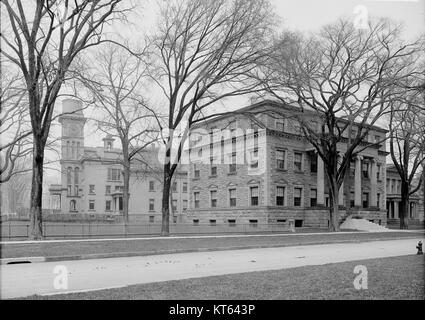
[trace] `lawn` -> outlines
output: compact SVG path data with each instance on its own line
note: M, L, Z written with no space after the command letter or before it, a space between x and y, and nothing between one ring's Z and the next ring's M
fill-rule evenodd
M411 255L407 256L355 261L317 266L311 266L280 270L237 274L148 284L135 285L122 288L44 297L36 296L28 297L27 299L140 299L146 300L155 299L185 300L204 299L214 300L255 299L269 300L282 299L318 299L322 300L383 299L401 300L406 299L424 300L424 256ZM368 274L368 289L359 291L354 288L353 281L355 277L354 268L357 264L367 266Z
M297 234L268 236L216 238L159 239L114 241L72 242L44 242L29 244L25 243L5 244L0 244L0 258L34 257L40 256L47 257L59 257L63 260L73 259L77 256L82 255L86 255L82 258L90 258L90 255L98 254L115 256L130 255L146 255L176 252L219 250L265 247L272 247L316 244L384 240L406 238L410 238L414 237L423 241L424 236L423 232L413 233L391 232L383 233L361 233L345 234L341 233L325 234Z

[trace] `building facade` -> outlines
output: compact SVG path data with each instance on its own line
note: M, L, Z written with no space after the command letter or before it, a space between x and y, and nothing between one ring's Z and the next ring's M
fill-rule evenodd
M199 125L199 135L204 138L191 138L189 157L190 161L189 179L190 191L190 208L188 212L188 222L210 224L280 224L293 220L296 227L329 227L329 194L322 161L312 146L301 134L299 125L291 116L295 108L271 101L263 101L239 110L232 116L218 117ZM368 140L362 143L363 150L357 158L353 160L347 179L340 191L341 218L350 213L354 213L379 224L386 225L386 175L385 166L387 153L384 145L375 144L386 136L386 130L374 126L370 131ZM284 109L287 116L275 116L272 111L277 109L280 115ZM318 125L320 120L311 115L310 123ZM342 152L346 146L342 143L339 148ZM256 116L247 116L248 112ZM221 129L227 129L223 135Z
M123 181L121 160L122 156L121 149L114 147L115 139L110 135L106 135L103 139L103 146L97 147L85 147L84 130L86 120L82 111L82 104L78 101L69 99L63 101L63 112L58 119L62 126L61 155L61 184L50 186L51 203L56 212L74 214L88 215L103 214L114 216L121 216L123 208ZM162 179L162 172L158 157L158 149L148 148L139 153L137 159L131 163L129 211L130 220L145 221L152 223L161 223ZM179 168L173 181L171 205L173 221L182 221L188 206L188 193L187 172Z
M386 204L388 224L392 224L399 225L400 221L399 219L400 215L399 214L401 198L401 180L397 170L394 165L387 165L387 176L386 183L387 195ZM409 209L408 213L409 225L416 224L420 224L424 222L423 187L417 192L410 196L409 203L408 207Z

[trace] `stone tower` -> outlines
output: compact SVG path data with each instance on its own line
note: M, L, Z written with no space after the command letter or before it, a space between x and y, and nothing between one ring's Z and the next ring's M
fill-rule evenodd
M85 120L82 110L83 106L80 100L66 99L62 103L62 113L59 118L62 127L61 144L61 160L62 186L61 207L63 213L72 212L81 212L81 184L82 168L80 160L84 152L84 130Z

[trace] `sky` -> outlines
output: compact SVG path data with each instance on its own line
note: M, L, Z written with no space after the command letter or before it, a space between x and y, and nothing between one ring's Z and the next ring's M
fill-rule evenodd
M342 17L353 19L353 23L357 23L372 17L388 17L404 25L403 36L406 40L412 40L425 31L425 0L270 0L272 4L275 8L275 12L282 18L282 29L306 32L315 32L322 26L326 24L331 23ZM129 19L133 24L124 29L120 26L112 26L111 32L115 32L125 38L138 39L141 30L151 29L154 23L157 9L157 1L162 2L167 0L149 0L145 1L137 1L138 6L137 13L133 14ZM103 133L95 132L92 127L86 125L86 145L91 146L98 146L102 145ZM234 106L234 102L227 108L241 107L245 106L247 100L240 100L239 106ZM55 126L54 131L54 135L60 134L60 130L59 126Z

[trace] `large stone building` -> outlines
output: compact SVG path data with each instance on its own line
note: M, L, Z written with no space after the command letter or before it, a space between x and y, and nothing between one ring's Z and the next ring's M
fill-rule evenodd
M301 136L299 124L291 117L296 108L271 101L263 101L237 111L233 116L221 116L203 123L197 128L192 136L190 146L190 168L189 172L190 206L187 219L195 224L248 224L287 223L288 219L295 220L295 227L327 227L329 223L329 195L322 162L311 145ZM384 145L375 144L386 136L386 130L378 127L372 127L367 141L361 144L363 151L353 161L346 182L348 188L341 188L340 195L341 218L345 216L348 204L350 211L379 224L386 225L386 173L385 168L387 152ZM317 126L319 120L313 113L306 115L313 126ZM287 115L283 117L273 115L273 110L278 110L280 115L284 109ZM347 147L343 143L338 147L342 150ZM219 129L228 129L224 135ZM254 119L247 114L256 114ZM349 191L344 195L344 189ZM199 131L198 138L195 132Z
M51 203L56 212L86 215L107 214L115 217L122 214L123 206L123 181L121 160L122 156L121 149L114 147L114 138L110 135L106 135L103 139L104 145L99 147L85 147L84 130L86 120L82 111L82 105L78 101L69 99L63 101L62 115L58 118L62 126L61 173L61 185L50 185ZM158 157L158 149L149 148L139 153L137 159L131 163L129 214L131 220L136 220L160 223L162 194L162 172ZM188 207L187 193L188 195L187 173L183 170L178 170L173 183L172 201L173 217L175 221L181 221L184 214Z

